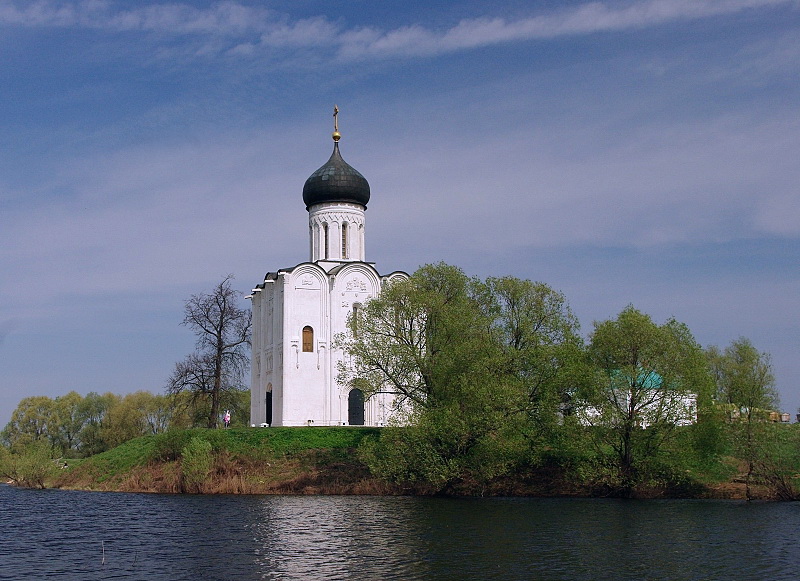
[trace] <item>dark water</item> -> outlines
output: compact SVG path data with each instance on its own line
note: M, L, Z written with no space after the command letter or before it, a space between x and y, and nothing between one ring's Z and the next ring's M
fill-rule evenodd
M20 490L0 485L0 579L220 579L489 580L717 580L800 579L800 504L717 501L629 501L586 499L444 499L359 497L179 496Z

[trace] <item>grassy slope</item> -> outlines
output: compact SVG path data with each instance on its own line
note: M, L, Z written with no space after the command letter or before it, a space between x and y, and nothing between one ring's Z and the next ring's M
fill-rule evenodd
M86 459L60 476L57 486L98 490L161 492L178 492L187 491L181 479L180 452L192 437L198 437L210 442L215 456L214 466L205 484L193 492L226 493L346 493L392 492L373 479L364 465L356 458L355 449L363 438L376 435L378 430L374 428L331 427L327 428L275 428L265 429L237 428L225 430L192 429L134 439L114 449Z
M354 452L364 438L378 437L380 428L334 427L310 428L271 428L267 429L237 428L225 430L192 429L134 439L114 449L81 461L70 462L70 469L61 472L54 486L95 490L143 492L263 493L272 494L395 494L414 491L404 490L374 478ZM544 471L517 477L509 476L484 489L466 483L456 494L489 494L537 496L597 494L589 487L579 485L574 487ZM745 489L737 469L729 463L703 463L686 471L699 486L685 492L671 491L667 495L727 498L743 498ZM213 451L214 465L205 482L198 487L186 486L181 471L181 451L194 436L210 442ZM758 496L770 497L768 491ZM425 493L424 488L415 492Z

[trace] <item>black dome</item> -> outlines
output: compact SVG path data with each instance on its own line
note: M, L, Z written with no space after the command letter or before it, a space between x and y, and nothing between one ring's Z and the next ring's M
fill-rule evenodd
M307 209L313 205L328 202L345 202L359 204L365 207L370 199L370 188L366 179L356 170L344 161L340 154L337 142L329 160L306 180L303 190L303 200Z

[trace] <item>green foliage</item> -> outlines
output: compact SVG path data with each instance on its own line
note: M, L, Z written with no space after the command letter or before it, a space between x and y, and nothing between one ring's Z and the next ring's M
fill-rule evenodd
M213 466L214 459L212 453L212 447L209 441L199 437L192 437L181 452L182 457L181 462L181 473L184 490L199 492Z
M336 337L336 346L344 349L351 355L352 365L340 365L338 380L342 385L358 385L367 398L373 394L388 390L397 394L397 403L412 413L451 399L462 379L476 374L486 375L492 353L486 351L488 326L476 295L476 282L455 267L439 264L420 268L409 280L398 282L383 290L380 296L368 301L350 323L351 335Z
M715 399L719 402L733 405L739 412L745 414L759 410L776 410L779 404L769 353L759 353L747 338L742 337L732 342L723 352L715 346L711 346L705 351L715 380Z
M385 432L379 441L365 444L361 452L376 472L395 482L426 482L436 490L446 490L465 480L480 484L509 473L522 457L531 457L530 449L544 447L558 428L562 409L588 374L577 320L570 311L563 295L542 284L512 278L491 278L484 282L466 276L460 269L443 263L421 267L408 281L394 284L364 306L350 322L351 335L337 337L337 345L349 353L351 364L340 366L339 382L360 387L367 396L384 391L393 392L412 429Z
M226 447L228 439L225 435L214 430L210 430L206 428L195 428L190 430L173 429L161 434L156 435L153 439L153 445L151 454L151 458L155 461L174 461L180 459L183 451L192 439L198 438L208 442L214 451L218 451Z
M106 417L109 410L120 397L111 393L100 394L90 391L79 404L78 412L83 419L83 426L79 433L80 444L79 449L84 456L90 456L106 450L110 448L109 444L105 441L103 431L106 426Z
M236 428L221 430L202 428L183 430L174 429L162 434L141 437L128 441L113 449L83 460L77 468L80 474L89 475L91 481L102 483L120 481L135 468L152 463L181 461L183 450L194 437L203 440L210 445L213 454L225 454L256 462L267 461L275 457L289 457L311 450L326 450L334 454L347 454L368 437L377 438L380 428L336 427L317 427L313 428L270 428L266 429Z
M600 442L612 449L623 493L629 494L636 485L645 481L678 426L692 421L699 395L710 390L710 378L703 352L685 325L671 319L659 327L649 316L629 306L613 320L596 323L589 348L590 357L599 372L594 392L589 398L594 408L585 415L598 429L594 432Z
M34 442L43 441L47 439L50 427L53 423L53 399L43 396L33 396L22 399L12 414L11 419L4 429L2 436L3 440L14 449L21 449Z
M45 488L47 484L59 471L59 467L53 459L49 443L41 440L26 443L25 445L18 445L16 450L12 452L4 447L0 447L0 474L21 486L36 488Z
M81 412L81 404L84 398L74 390L63 396L56 397L54 401L53 416L54 422L48 426L48 436L54 448L60 451L61 455L67 457L74 457L79 454L80 438L80 433L83 427L85 419Z
M723 351L714 346L707 348L706 355L715 381L716 399L722 404L718 407L725 412L730 423L729 436L734 453L747 463L748 468L746 477L747 493L749 498L754 477L766 478L771 481L777 495L784 498L793 497L792 486L784 479L782 466L785 462L777 460L780 456L776 451L776 434L769 422L769 412L778 409L778 398L774 386L775 381L769 355L758 352L747 338L739 338Z
M763 485L767 486L774 498L781 500L800 500L800 483L798 483L798 474L800 474L800 426L796 424L792 425L770 423L762 424L764 432L759 455L754 458L754 473Z
M23 447L32 442L47 441L52 447L54 454L67 458L93 455L117 446L125 441L147 434L154 434L166 430L173 420L174 408L169 397L141 391L121 396L110 393L100 394L91 392L84 397L73 391L53 399L43 396L24 398L13 412L11 420L4 429L2 435L3 440L14 449Z

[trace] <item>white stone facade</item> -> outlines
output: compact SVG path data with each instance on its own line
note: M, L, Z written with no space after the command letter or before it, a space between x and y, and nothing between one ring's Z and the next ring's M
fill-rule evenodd
M347 332L347 317L363 303L379 294L383 285L397 278L407 278L408 274L397 272L382 277L371 263L365 262L365 204L337 201L309 204L309 261L288 269L269 273L252 291L251 425L296 426L386 425L392 410L393 395L380 393L361 403L358 396L361 392L337 383L338 362L343 360L343 353L333 348L335 335Z

